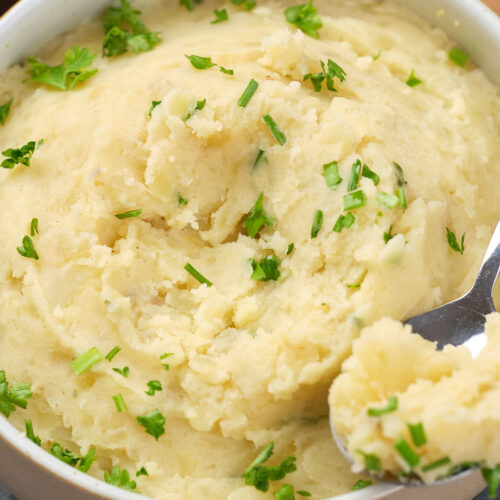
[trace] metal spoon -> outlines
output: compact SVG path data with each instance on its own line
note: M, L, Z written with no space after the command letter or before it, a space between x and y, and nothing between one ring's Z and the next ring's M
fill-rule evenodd
M485 345L487 340L484 332L485 316L495 311L492 294L500 269L500 222L499 222L491 239L474 285L465 295L451 302L437 308L404 321L404 324L412 325L412 330L428 340L437 342L438 348L442 349L446 344L463 345L468 347L473 357L477 356ZM353 461L344 445L344 441L336 432L330 420L331 430L336 443L343 455L351 462ZM386 481L396 483L393 479L386 479ZM373 475L368 471L363 471L368 475ZM455 478L465 473L452 477Z

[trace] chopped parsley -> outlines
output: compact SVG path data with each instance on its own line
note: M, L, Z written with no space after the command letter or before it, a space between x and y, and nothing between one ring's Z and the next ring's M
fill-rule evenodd
M411 468L415 467L419 464L420 460L419 455L414 452L414 451L408 443L404 438L399 438L394 445L396 449L405 461L409 466Z
M489 499L494 499L498 498L497 494L500 484L500 463L494 468L481 468L482 475L488 486Z
M26 437L36 444L36 445L41 446L41 439L34 434L33 425L31 420L25 420Z
M374 185L378 185L380 181L380 177L374 172L365 164L364 163L362 170L362 176L370 179L373 181Z
M293 252L294 248L294 244L293 242L289 244L287 250L286 255L290 255Z
M348 288L359 288L361 287L361 283L354 283L352 284L346 284L345 286Z
M373 484L374 483L370 480L360 479L353 485L352 490L359 490L367 487Z
M2 155L7 158L0 164L1 168L12 169L17 165L23 165L29 168L30 164L30 161L37 147L37 143L34 141L30 141L24 145L20 148L10 148L2 152Z
M130 474L126 469L122 469L118 466L114 466L110 475L106 470L104 473L104 478L106 483L119 487L125 490L133 492L136 488L136 482L130 479Z
M161 40L158 33L151 32L141 21L138 16L141 12L133 9L128 0L120 0L121 4L120 8L110 7L103 18L103 23L105 34L103 45L103 56L110 57L120 55L126 52L130 46L136 54L152 50Z
M363 190L357 190L344 195L343 199L344 203L344 210L349 210L359 208L366 205L367 201L366 195Z
M363 452L362 450L355 450L364 457L365 467L366 471L373 471L380 472L382 471L381 462L380 458L377 455Z
M128 410L127 406L121 393L116 395L112 396L112 398L115 404L117 411L121 413Z
M191 62L192 66L198 69L202 70L210 68L214 66L216 66L216 64L212 62L210 57L206 57L195 55L185 55L186 58Z
M449 52L448 55L449 60L453 62L457 65L463 68L465 67L468 61L469 57L469 55L459 47L452 47Z
M33 58L27 59L30 66L28 72L30 77L29 80L46 84L62 90L73 90L77 84L90 78L98 72L98 68L88 69L92 64L96 56L91 55L88 48L80 49L77 45L65 52L64 63L52 67Z
M22 241L22 246L16 248L17 252L22 256L36 260L40 259L35 249L34 244L31 238L27 234Z
M313 217L313 221L311 229L311 238L316 238L318 234L321 229L323 221L323 212L320 210L316 210Z
M105 357L108 361L112 361L113 358L121 351L121 347L117 346L116 346L108 352Z
M259 85L257 81L252 78L249 82L243 93L239 99L237 104L241 107L246 107L248 103L257 89Z
M385 407L377 409L371 408L370 407L367 411L367 415L375 417L378 417L383 415L394 411L397 410L398 406L398 398L395 396L391 396L388 401L387 405Z
M135 209L137 210L128 211L123 213L117 214L115 214L115 217L121 220L131 218L139 217L142 213L142 209Z
M164 354L160 356L160 360L164 360L166 358L174 355L174 353L164 353ZM166 371L168 371L170 369L170 365L166 363L162 363L162 368Z
M414 445L418 447L423 446L427 441L425 430L422 422L415 424L408 424L408 428L412 438Z
M144 427L147 433L151 435L157 440L165 432L164 427L166 420L158 409L156 409L151 412L143 416L136 417L137 422Z
M355 216L350 212L346 215L340 215L337 220L333 228L333 231L339 233L345 228L347 229L353 225L355 221Z
M198 4L202 2L202 0L180 0L179 3L179 4L184 6L186 7L188 11L193 11L195 7L195 3Z
M206 278L190 264L186 263L184 267L184 269L202 284L206 284L209 288L210 287L214 284Z
M394 236L392 233L392 225L390 225L389 230L383 234L383 239L386 245Z
M59 443L55 442L52 445L49 451L52 455L70 466L74 467L80 463L79 468L82 472L87 472L90 468L92 464L97 458L95 455L95 449L91 448L88 453L84 456L80 455L62 447Z
M212 21L211 20L211 24L214 24L222 22L228 20L228 15L227 10L225 8L218 10L219 9L214 9L214 14L216 17L216 19Z
M460 246L459 244L456 237L455 233L451 231L447 226L446 228L448 244L454 251L463 255L465 248L464 243L465 237L465 233L462 234Z
M219 66L219 69L222 73L230 75L234 75L234 71L233 69L229 69L222 67L224 66Z
M449 457L445 457L428 464L423 466L422 469L423 472L428 472L435 469L440 468L446 465L451 464L451 461Z
M149 388L145 393L150 396L154 396L157 391L161 391L163 390L161 382L157 380L152 380L147 383L148 388Z
M33 237L37 234L39 233L38 226L38 218L33 218L30 224L30 235Z
M286 458L277 466L266 466L261 465L268 460L273 454L274 443L272 442L266 446L246 470L242 476L245 480L245 485L254 486L258 491L267 492L269 488L269 481L274 481L283 479L288 473L294 472L297 468L295 464L296 458L291 456Z
M143 476L150 476L145 468L146 467L141 467L136 473L136 477Z
M81 458L79 468L80 471L85 473L89 470L91 466L97 459L95 455L96 451L94 448L91 448L86 455Z
M5 371L0 370L0 411L8 418L12 412L16 410L16 406L25 409L27 408L27 399L31 398L33 394L30 389L29 384L22 383L14 384L9 388L9 384L6 379Z
M232 4L236 6L243 6L245 10L249 11L256 7L257 4L255 0L231 0Z
M399 201L398 196L384 192L381 192L376 195L376 200L378 204L385 207L389 209L393 209L399 206Z
M359 180L360 173L361 169L361 163L359 159L351 166L351 174L348 181L348 185L347 189L348 191L352 191L356 190Z
M340 177L338 167L338 161L334 161L323 165L323 170L325 181L327 186L334 190L336 189L343 179Z
M308 73L303 78L304 81L310 79L314 89L316 92L320 92L322 88L322 83L326 80L327 89L334 92L338 92L334 84L334 77L338 78L341 82L345 80L346 74L344 70L336 63L329 58L326 65L322 60L320 63L322 71L315 73Z
M279 270L279 266L281 262L279 258L274 255L270 255L257 262L254 258L248 259L252 267L253 271L250 277L255 280L266 281L272 280L277 281L281 274Z
M268 113L262 117L263 121L267 126L274 137L280 145L284 145L287 141L286 137L274 120Z
M198 100L196 104L193 109L189 111L185 117L183 119L184 123L185 122L190 119L195 112L204 108L206 104L206 99L202 99L204 100Z
M151 118L152 114L152 113L155 108L159 105L160 105L162 101L157 101L153 100L150 108L148 113Z
M318 13L317 9L313 4L312 0L308 0L310 1L307 3L289 7L285 11L285 17L288 22L295 25L306 34L314 38L318 38L318 31L323 25L321 17Z
M247 231L249 236L253 238L257 235L263 226L273 227L275 222L274 218L266 214L263 208L263 193L261 192L257 200L248 215L243 224Z
M264 150L259 149L258 153L252 166L252 171L254 171L257 167L261 160L262 159L263 159L265 153ZM267 161L267 160L265 157L264 159Z
M177 193L178 202L178 206L188 205L188 201L179 193Z
M295 493L294 488L293 486L288 484L283 484L278 490L273 493L277 500L294 500L295 498Z
M0 125L4 125L10 113L10 110L13 99L9 99L11 100L9 101L4 104L0 106Z
M130 368L127 366L126 366L122 369L116 368L112 368L112 370L126 378L130 375Z
M71 362L71 366L76 375L81 375L103 359L103 357L99 350L95 347L92 347L90 350L83 354L73 361Z
M422 80L418 79L415 75L415 73L413 69L405 84L412 88L422 84L423 82Z

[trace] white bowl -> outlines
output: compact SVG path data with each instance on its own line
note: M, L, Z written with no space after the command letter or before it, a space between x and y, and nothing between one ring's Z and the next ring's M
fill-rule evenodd
M68 466L34 444L0 415L0 482L8 488L21 500L93 500L105 498L120 500L138 500L147 498L109 485ZM37 47L56 35L69 30L84 20L94 17L112 2L105 0L22 0L0 19L0 69L7 67L36 52ZM474 60L496 84L500 85L500 19L478 0L393 0L412 9L422 17L443 30L465 48ZM354 492L335 497L335 500L448 500L471 500L484 486L478 470L460 478L437 486L421 488L405 488L395 485L381 484Z

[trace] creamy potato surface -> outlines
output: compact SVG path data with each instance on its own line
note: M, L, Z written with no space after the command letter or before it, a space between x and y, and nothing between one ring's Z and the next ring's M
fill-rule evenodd
M285 20L284 11L291 3L262 1L251 12L229 3L202 2L191 11L170 1L135 1L143 22L163 40L150 52L94 60L99 72L69 92L27 81L24 65L0 73L0 104L13 97L11 114L0 130L0 151L43 139L29 165L0 171L0 279L0 366L11 383L28 382L34 394L26 410L18 409L8 419L21 429L29 417L45 448L55 441L80 454L95 446L98 459L88 473L100 478L116 464L134 473L144 466L150 475L137 478L137 491L161 499L249 500L267 498L284 482L322 499L349 491L357 479L331 439L328 418L328 389L362 329L385 316L401 320L457 297L471 285L498 217L500 170L500 92L471 61L462 69L447 58L453 43L444 35L390 2L315 2L324 23L316 40ZM288 456L296 457L297 470L271 485L267 494L245 484L242 474L264 445L275 442L275 453L268 463L273 466ZM101 54L103 24L98 20L56 40L39 58L57 65L75 44ZM330 58L345 71L345 81L334 78L335 92L325 86L318 93L304 75L318 72ZM111 361L104 359L79 376L70 363L95 346L104 355L116 345L122 349ZM252 263L270 256L280 259L278 280L252 279ZM263 211L271 220L252 238L244 222L262 192ZM156 409L165 417L165 433L156 440L135 419ZM31 238L40 260L25 258L16 251L36 216L39 232ZM356 160L361 167L355 189L363 192L365 205L344 211ZM449 248L445 227L466 239L463 255ZM246 107L236 105L251 78L260 84ZM184 55L209 56L216 66L197 70ZM287 140L282 146L261 118L270 115ZM336 161L341 182L325 181L324 166ZM355 221L340 232L331 231L341 214ZM214 285L201 284L184 267L189 263ZM213 9L227 8L228 20L213 25ZM119 413L112 397L121 394L129 410ZM412 71L423 83L412 88L406 83ZM163 389L147 395L149 381L158 381ZM140 209L140 216L120 219L114 215ZM114 370L129 367L128 378ZM152 101L162 101L150 113Z

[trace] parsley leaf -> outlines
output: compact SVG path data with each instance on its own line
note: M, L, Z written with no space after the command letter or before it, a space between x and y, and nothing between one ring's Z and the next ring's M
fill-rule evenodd
M9 391L9 384L6 379L5 371L0 370L0 410L7 418L15 410L17 406L26 410L27 404L27 399L31 398L33 394L30 390L30 385L21 383L12 385Z
M252 267L253 271L250 277L255 280L266 281L272 280L277 281L281 274L278 268L281 262L279 258L274 255L270 255L257 262L254 258L248 259Z
M180 0L179 3L181 5L186 7L188 11L193 11L195 7L195 3L198 4L199 4L203 1L201 0Z
M269 488L269 482L270 480L274 481L283 479L287 473L295 472L296 468L295 462L297 458L290 456L283 460L280 465L268 467L261 465L271 457L273 453L274 443L272 442L266 446L247 469L242 476L245 480L245 484L252 486L261 491L266 492Z
M206 284L209 288L210 287L214 284L206 278L190 264L186 263L184 267L184 269L202 284Z
M185 56L191 63L195 68L202 70L210 68L214 66L216 66L216 64L212 62L210 57L207 57L195 55L185 55Z
M41 439L34 434L33 425L31 420L25 420L26 437L39 446L41 446Z
M453 62L457 65L463 68L465 67L468 61L469 57L469 55L459 47L452 47L449 52L448 55L449 60Z
M146 432L151 435L157 440L162 435L165 433L164 426L166 420L158 409L156 409L151 412L143 416L136 417L137 422L146 429Z
M378 417L383 415L397 410L398 406L398 398L395 396L391 396L388 401L387 405L385 407L376 409L370 407L367 411L367 415L375 417Z
M148 113L151 118L152 114L152 113L155 108L159 105L160 105L162 101L157 101L153 100L150 108Z
M255 0L231 0L232 4L236 6L242 6L246 9L244 10L250 11L254 8L255 8L257 4Z
M185 117L183 119L184 122L187 122L197 110L201 110L205 107L206 103L206 99L204 99L197 101L197 102L193 109L189 111Z
M325 181L328 187L334 190L336 189L343 179L340 177L338 167L338 161L334 161L323 165L323 170Z
M245 89L243 93L239 99L237 104L241 107L246 107L248 103L257 89L259 85L259 83L252 78Z
M151 51L161 40L158 33L151 32L140 20L138 16L141 12L132 8L128 0L120 0L121 4L120 8L110 7L103 18L103 23L105 34L103 45L103 55L106 57L116 56L127 52L129 46L136 53Z
M22 246L16 248L17 252L22 256L27 258L31 258L35 260L40 259L35 249L34 244L31 238L27 234L22 241Z
M214 9L214 14L216 17L216 19L212 21L211 20L211 24L215 24L221 22L222 22L228 19L228 14L226 9L224 8L219 10L218 9Z
M373 484L374 483L370 480L359 479L354 485L353 484L352 490L359 490L367 487Z
M128 366L126 366L122 369L116 368L112 368L112 370L126 378L130 375L130 370Z
M271 116L267 114L262 117L263 121L267 126L272 134L279 144L283 146L287 142L287 138Z
M46 84L64 90L70 90L74 89L77 83L87 80L98 72L97 68L88 69L92 64L96 56L91 54L87 48L80 49L77 45L65 52L64 63L52 67L33 58L28 59L30 80Z
M419 79L415 76L414 70L412 70L412 71L406 82L406 86L407 85L412 88L413 88L423 83L423 81Z
M8 158L3 161L0 166L7 169L13 169L17 165L24 165L29 168L30 164L30 161L36 148L37 148L37 143L34 141L30 141L24 145L20 148L10 148L2 152L2 155Z
M465 232L462 236L460 246L458 243L455 233L451 231L447 226L446 228L448 244L455 252L461 253L459 254L463 255L465 249L464 242L465 236Z
M286 255L290 255L293 251L295 247L294 243L293 242L289 244L287 250Z
M249 236L253 238L258 234L261 228L265 225L273 228L275 222L274 218L266 214L263 209L263 193L261 192L257 200L243 223L243 225L247 230Z
M310 1L307 3L295 6L289 7L285 10L285 17L288 22L294 24L306 34L314 38L318 38L318 34L317 30L321 28L323 25L321 17L317 12L317 8L313 5L312 0L308 0Z
M179 193L177 193L178 201L178 206L188 205L188 201Z
M150 476L145 468L146 467L141 467L136 473L136 477L142 476L142 475L146 476Z
M86 455L82 457L80 461L79 470L86 473L90 468L93 463L98 458L95 456L96 450L93 448L91 448Z
M152 380L147 383L147 385L149 389L145 392L147 395L154 396L156 391L161 391L163 390L161 382L157 380Z
M313 221L311 229L311 238L316 238L318 234L321 229L323 221L323 212L320 210L316 210L313 217Z
M79 470L83 472L87 472L90 468L93 463L97 458L95 455L95 449L91 448L88 453L84 456L80 455L62 447L59 443L55 442L52 445L49 451L52 455L70 466L74 467L80 462Z
M322 83L326 80L327 89L331 91L338 92L334 85L334 79L335 77L339 79L339 81L344 81L346 74L344 70L336 63L328 58L327 65L322 61L319 62L323 71L316 73L312 74L310 73L305 75L303 78L304 81L310 79L314 89L316 92L320 92L322 88Z
M355 216L350 212L346 215L340 215L337 220L333 228L333 231L339 233L345 228L347 229L353 225L355 221Z
M293 486L288 484L283 484L278 490L273 493L277 500L294 500L295 498L295 494L294 496L295 491Z
M13 99L11 99L11 100L4 104L0 106L0 124L4 125L9 115L11 106Z
M110 475L106 470L104 473L104 478L106 483L119 487L125 490L133 492L136 488L136 482L130 479L130 474L126 469L122 469L118 466L114 466Z

